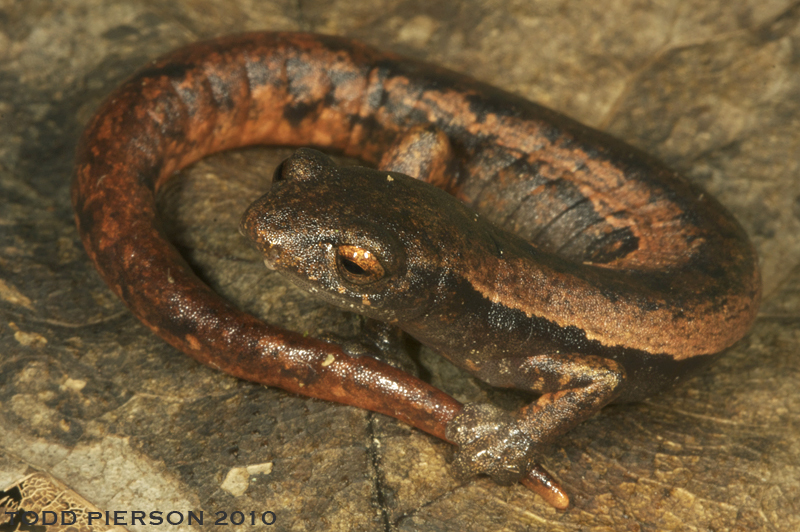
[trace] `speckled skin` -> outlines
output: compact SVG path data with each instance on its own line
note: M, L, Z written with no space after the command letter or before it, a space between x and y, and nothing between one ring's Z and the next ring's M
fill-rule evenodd
M531 458L537 444L551 440L613 399L632 400L657 391L739 339L753 321L761 292L756 256L742 229L713 199L640 152L544 108L450 71L386 54L344 39L303 34L255 33L195 44L156 60L113 93L88 126L78 149L73 190L77 224L87 252L106 282L155 333L199 361L239 377L299 393L383 412L462 446L458 461L467 470L487 472L503 483L519 479L557 507L567 506L567 496ZM175 171L210 153L251 144L317 146L420 176L443 187L525 240L504 233L453 202L437 202L426 210L428 186L395 174L397 182L424 185L404 220L425 227L427 244L442 243L437 261L420 262L443 290L431 305L421 283L397 282L390 299L359 295L360 310L382 306L387 318L492 384L545 392L541 399L512 416L479 406L466 407L419 379L370 358L351 358L338 346L277 328L239 311L201 283L162 234L153 195ZM341 183L315 183L314 195L371 221L375 250L404 250L361 264L393 267L405 261L412 239L393 235L363 203L335 192ZM311 166L330 175L336 168L312 152L301 152L287 168L311 174ZM294 232L296 240L342 228L317 224L314 231ZM448 219L443 232L428 217L436 212ZM294 256L296 272L311 264L302 253ZM245 224L248 234L263 246L266 237ZM384 210L395 204L396 186L382 202ZM312 182L289 172L285 183ZM474 458L488 447L489 462ZM423 131L435 141L418 144ZM318 262L315 273L324 274L326 265Z

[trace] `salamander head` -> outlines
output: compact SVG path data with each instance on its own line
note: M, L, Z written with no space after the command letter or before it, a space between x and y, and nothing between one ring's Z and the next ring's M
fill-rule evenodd
M458 253L450 253L463 230L459 226L470 221L473 215L455 199L435 187L401 174L359 167L340 167L322 153L308 149L300 149L277 168L271 190L248 207L243 217L240 230L264 255L267 266L286 274L296 284L334 304L384 321L401 322L424 314L434 300Z

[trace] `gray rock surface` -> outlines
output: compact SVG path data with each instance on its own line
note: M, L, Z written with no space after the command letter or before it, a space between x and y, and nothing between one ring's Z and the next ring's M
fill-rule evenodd
M212 530L215 511L274 512L278 522L265 530L449 531L688 530L800 530L800 65L800 3L775 0L532 2L509 0L423 2L415 0L320 1L182 0L167 3L148 0L0 0L0 489L34 469L50 474L105 511L205 511L206 525L169 527L173 530ZM70 173L77 136L103 98L139 65L177 46L216 35L254 29L317 31L351 36L379 47L441 64L541 102L657 155L714 193L742 222L761 253L765 288L764 305L753 332L715 364L672 392L636 405L611 406L561 440L544 460L572 496L572 508L558 513L522 486L500 487L485 479L461 483L448 470L449 446L390 418L242 382L201 366L157 339L126 310L94 272L78 240L69 203ZM287 151L255 148L204 159L171 183L160 199L172 237L190 262L213 287L245 309L309 334L352 331L358 319L326 308L268 273L236 231L237 218ZM424 350L420 354L429 379L462 400L488 400L508 408L522 403L523 396L488 388ZM160 530L135 524L129 530Z

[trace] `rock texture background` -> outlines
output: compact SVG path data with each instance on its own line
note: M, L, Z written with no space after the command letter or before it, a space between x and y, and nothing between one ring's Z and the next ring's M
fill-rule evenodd
M33 470L49 473L103 510L205 510L207 524L171 530L217 530L208 517L218 511L274 511L278 521L269 530L445 531L800 530L800 37L800 3L784 0L598 0L591 2L500 0L333 0L174 0L1 0L0 5L0 488ZM765 301L753 332L718 363L672 392L636 405L610 407L560 441L544 460L572 495L572 508L558 513L521 486L499 487L484 479L461 482L447 468L448 446L389 418L242 382L199 365L157 339L131 316L95 274L78 241L69 203L70 173L77 137L102 98L144 62L179 45L225 33L261 29L311 31L347 35L379 47L441 64L538 101L654 153L714 193L742 222L762 255ZM160 199L174 239L205 280L241 307L310 334L354 329L358 319L324 308L268 274L234 229L242 209L261 192L284 150L254 148L203 160L170 185ZM464 400L486 400L511 408L524 400L520 395L489 389L422 350L427 378Z

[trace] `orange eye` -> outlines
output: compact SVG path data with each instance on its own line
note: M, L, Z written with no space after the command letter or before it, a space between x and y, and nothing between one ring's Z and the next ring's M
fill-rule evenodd
M384 277L385 272L383 267L375 254L369 250L357 246L349 245L342 245L337 248L337 265L339 272L346 280L356 284L366 284L374 282Z

